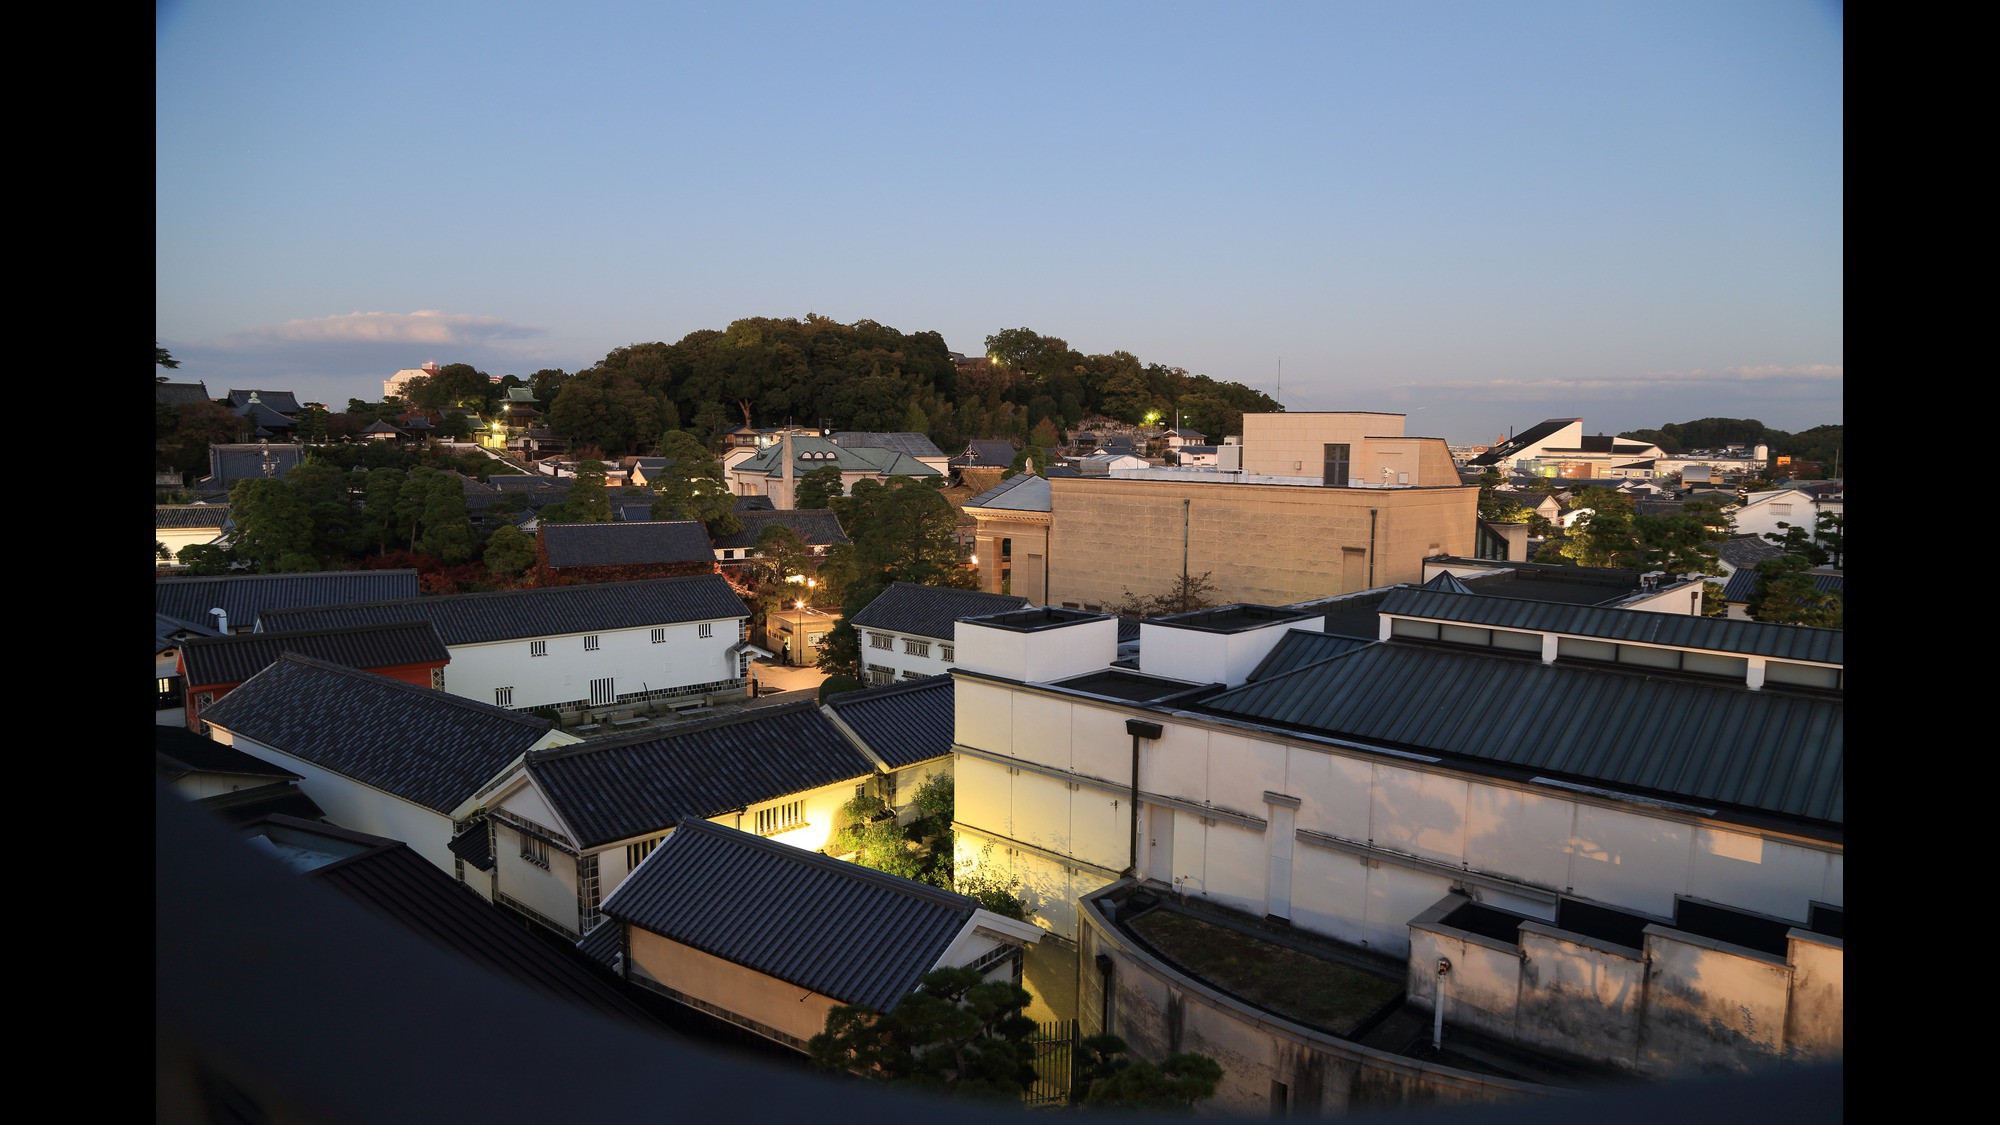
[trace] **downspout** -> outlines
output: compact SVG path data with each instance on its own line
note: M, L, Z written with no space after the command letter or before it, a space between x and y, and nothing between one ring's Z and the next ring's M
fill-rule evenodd
M1139 805L1140 740L1145 739L1155 740L1161 737L1164 728L1159 724L1136 719L1127 719L1126 728L1132 739L1132 762L1129 794L1130 846L1130 863L1123 875L1138 879L1137 865L1139 849Z
M1184 498L1183 503L1184 512L1183 529L1183 567L1181 592L1184 596L1187 591L1189 543L1189 533L1191 498Z
M1374 572L1375 568L1377 508L1370 508L1370 527L1368 557L1368 588L1372 590L1375 586Z

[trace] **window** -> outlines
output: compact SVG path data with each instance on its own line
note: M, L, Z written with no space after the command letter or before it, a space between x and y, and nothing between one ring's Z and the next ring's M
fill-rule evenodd
M894 638L888 635L877 633L870 633L869 638L871 648L883 650L892 650Z
M905 639L905 654L928 658L930 646L928 642Z
M495 689L495 705L503 707L511 707L513 703L513 687L500 687Z
M1792 514L1792 504L1772 502L1770 505L1770 509L1773 514L1780 515L1788 515Z
M549 848L546 841L527 835L523 833L520 837L520 857L525 861L546 870L550 868Z
M866 681L871 686L878 686L893 683L895 678L894 669L885 666L870 664L866 670Z
M713 624L709 622L703 622L698 625L698 636L705 639L713 637Z
M577 861L580 928L586 933L596 926L601 918L599 907L601 903L601 888L598 859L596 855L580 856Z
M608 705L615 702L616 697L614 685L614 676L598 679L592 679L589 684L590 696L590 704L594 706Z
M530 657L543 657L547 655L547 641L530 641Z
M758 811L755 816L755 833L762 835L767 835L785 831L803 824L803 800L785 803Z
M636 869L658 844L667 837L663 835L654 838L627 845L625 850L628 872Z
M1348 487L1351 474L1350 467L1350 445L1345 443L1328 443L1323 445L1323 487Z
M735 559L735 553L734 549L724 549L722 553L722 558L727 561L731 561Z
M444 670L441 668L434 668L431 672L431 685L433 689L441 691L445 689L445 681Z
M651 643L656 644L664 643L666 632L665 628L652 628L650 635L650 639Z
M584 645L585 651L598 651L600 646L599 643L600 639L598 635L587 635L584 640Z
M905 681L914 680L924 678L923 674L915 671L906 670L901 673L901 678Z
M940 656L941 660L947 663L955 662L955 646L951 645L940 645Z

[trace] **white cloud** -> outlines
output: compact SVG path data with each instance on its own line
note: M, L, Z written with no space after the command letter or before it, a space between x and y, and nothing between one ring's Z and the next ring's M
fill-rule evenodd
M543 330L515 324L498 317L447 313L436 310L419 310L407 313L357 312L342 315L295 319L243 330L211 345L222 348L258 349L304 345L409 344L431 347L468 347L543 335Z

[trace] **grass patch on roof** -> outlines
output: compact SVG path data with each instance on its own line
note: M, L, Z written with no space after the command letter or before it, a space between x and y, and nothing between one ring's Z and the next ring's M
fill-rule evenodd
M1169 909L1153 909L1132 921L1129 927L1178 967L1274 1013L1344 1035L1401 995L1404 983L1258 938Z

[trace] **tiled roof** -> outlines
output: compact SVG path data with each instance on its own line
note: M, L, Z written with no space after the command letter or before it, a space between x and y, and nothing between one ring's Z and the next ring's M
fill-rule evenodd
M835 1000L886 1010L915 988L924 974L934 968L978 908L971 898L706 822L683 822L604 903L604 912L628 924Z
M945 454L925 434L910 432L889 433L845 431L835 433L830 437L834 443L846 447L866 447L901 453L918 458L944 458Z
M930 586L898 581L881 593L852 619L853 626L949 641L955 640L955 624L959 618L981 616L1022 608L1031 604L1025 597Z
M551 728L550 721L392 679L289 653L202 712L208 723L440 813L447 813L542 738Z
M179 528L221 528L227 523L230 509L227 504L192 505L156 505L156 528L164 529Z
M163 614L156 614L156 652L166 649L178 643L176 638L182 636L214 636L221 635L213 627L213 619L207 624L186 621Z
M261 442L214 444L210 445L210 472L202 484L212 488L224 488L238 480L263 478L267 451L273 471L271 475L280 479L301 462L302 447L294 443L269 443L268 448Z
M246 834L310 833L345 841L368 849L310 870L305 875L441 949L539 993L632 1024L660 1030L662 1025L614 982L603 977L579 955L546 942L511 921L403 843L335 827L282 817L242 826Z
M172 382L156 382L156 405L180 405L210 401L214 398L206 391L205 382L186 383Z
M1377 642L1368 639L1297 629L1288 632L1247 677L1247 682L1253 683L1283 675L1303 667L1336 657Z
M415 597L420 591L417 571L411 569L294 574L156 578L156 612L184 621L201 623L212 629L214 622L210 608L224 609L231 628L252 627L264 612L314 606L328 606Z
M427 619L448 646L563 635L747 616L749 610L721 575L705 575L418 598L312 609L279 611L268 615L268 628L311 629Z
M1756 534L1735 535L1717 546L1717 556L1736 570L1754 567L1757 562L1784 556L1784 549Z
M252 394L256 395L259 404L283 415L295 415L301 412L302 408L293 391L242 390L232 389L227 396L232 407L239 407L249 404Z
M725 719L554 748L531 755L527 769L564 822L580 836L578 847L590 848L659 832L688 817L705 818L849 779L873 776L875 766L840 733L811 701L800 701Z
M969 442L966 451L951 460L954 465L1009 466L1018 452L1010 441L995 439L976 439Z
M185 680L190 688L245 682L289 651L347 667L372 670L407 665L449 662L449 654L430 622L408 622L301 631L267 631L223 637L189 639L181 648Z
M1024 471L1011 477L965 501L963 507L1043 512L1051 511L1049 485L1047 479Z
M733 505L733 511L740 515L746 512L775 510L775 504L771 497L764 495L738 496Z
M1379 612L1468 624L1541 631L1610 640L1622 640L1726 653L1843 664L1843 631L1602 607L1541 603L1514 599L1439 593L1406 587L1390 591Z
M155 725L157 771L161 777L170 779L192 773L230 773L296 780L298 774L179 726Z
M738 516L743 528L737 533L718 538L713 542L716 548L754 548L764 529L773 525L788 527L809 546L843 544L851 541L842 529L837 517L830 509L792 509L738 511Z
M295 429L297 425L291 418L262 402L246 402L233 408L235 413L258 426L276 431Z
M1746 604L1756 592L1758 575L1754 565L1740 567L1731 574L1724 588L1723 599L1726 603ZM1844 595L1844 575L1811 573L1815 591L1820 594L1837 593Z
M1365 646L1340 657L1211 697L1196 708L1394 748L1458 757L1532 776L1544 776L1839 825L1844 818L1843 703L1838 699L1616 669L1588 667L1394 641Z
M551 568L671 564L693 562L713 562L714 556L709 537L700 521L686 520L645 521L641 522L596 522L540 525L540 533Z
M491 845L492 839L485 818L481 818L459 832L448 843L447 848L454 856L480 871L493 871L495 864Z
M826 704L879 757L893 769L951 755L953 743L954 689L950 675L936 675L904 682L833 695Z

